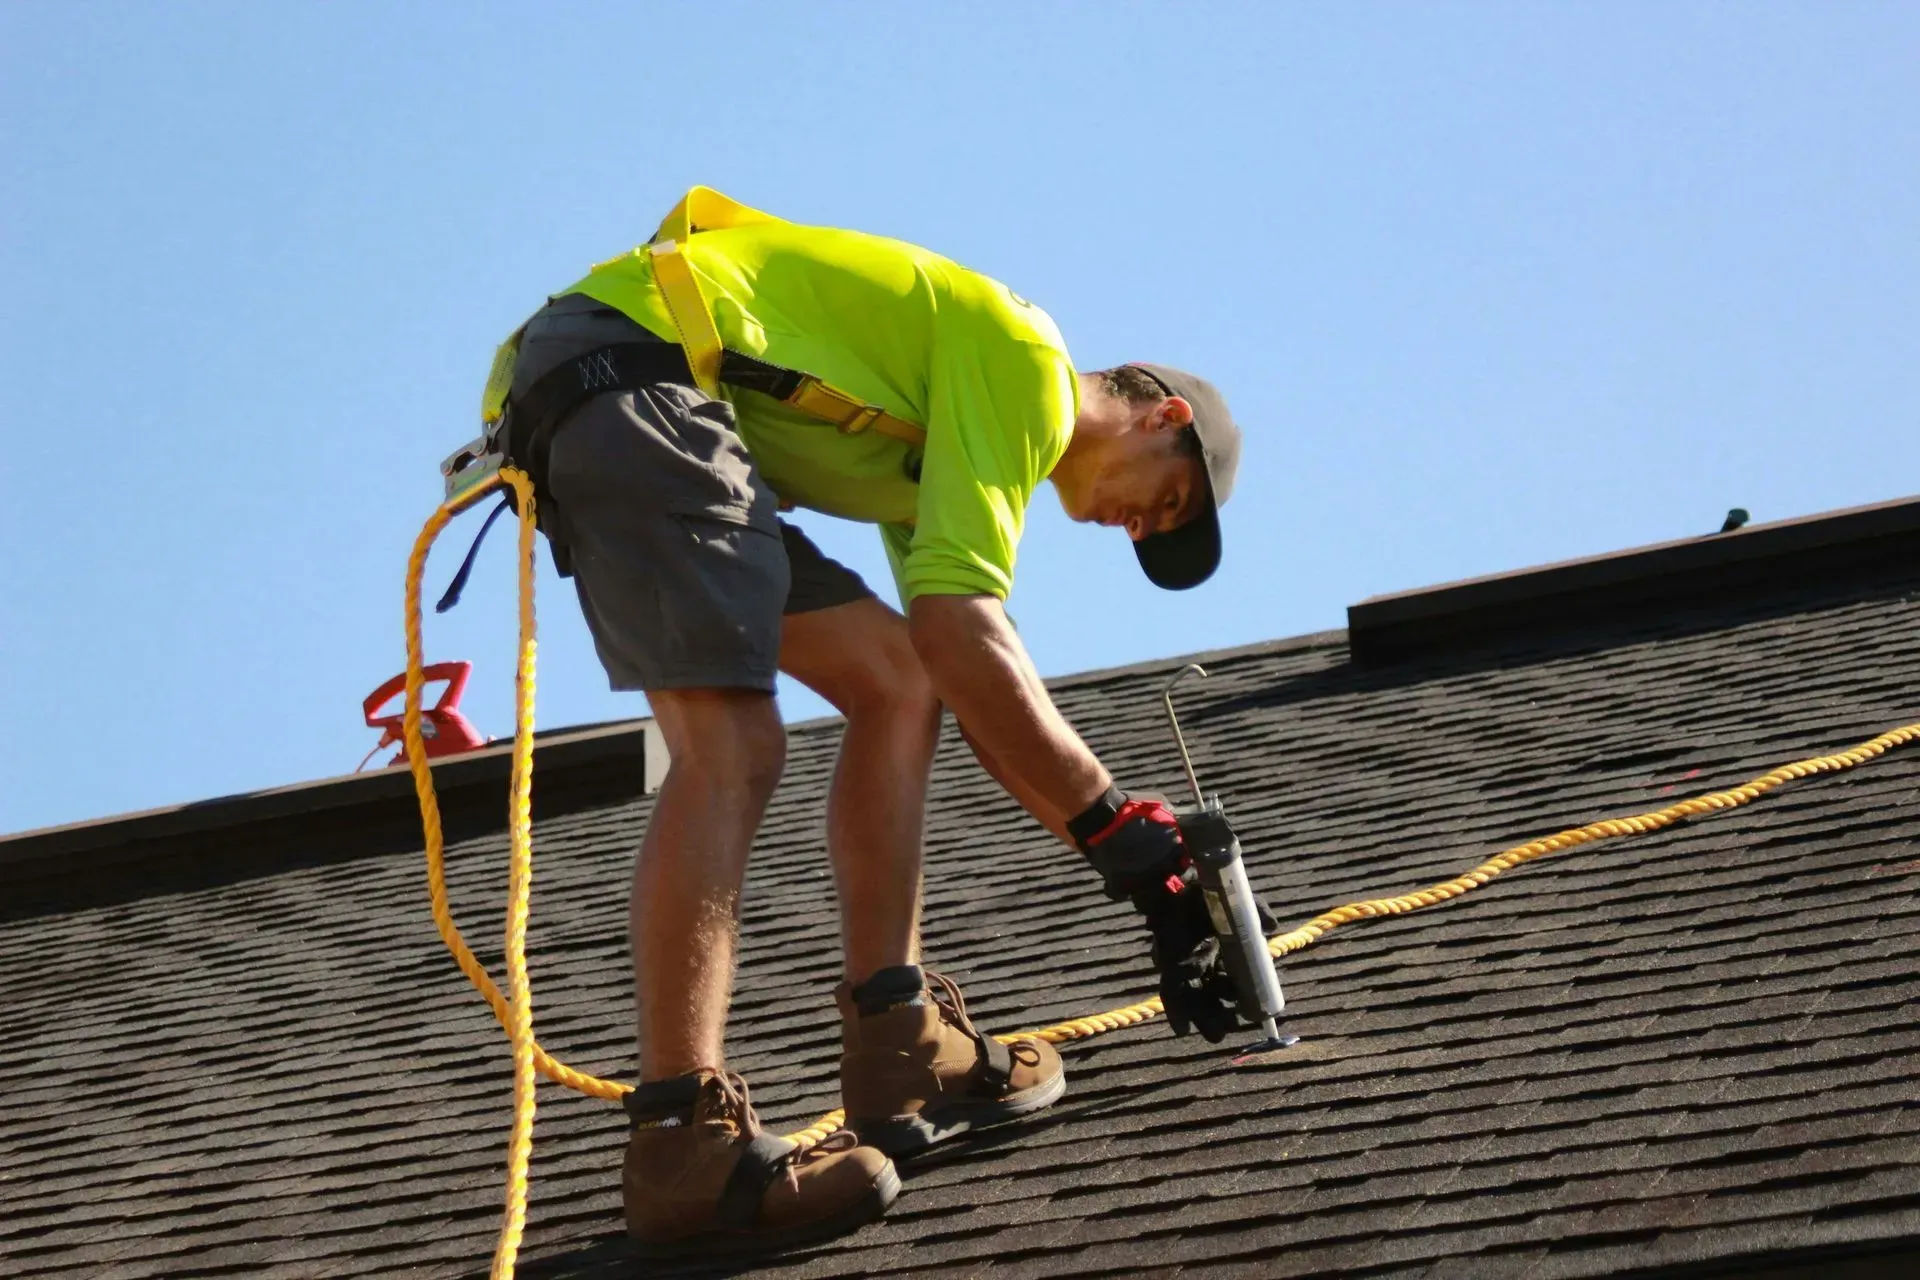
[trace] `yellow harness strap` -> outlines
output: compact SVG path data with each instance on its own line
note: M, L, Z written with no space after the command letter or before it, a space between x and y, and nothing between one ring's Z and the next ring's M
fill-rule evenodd
M501 419L510 393L517 360L517 352L526 325L521 325L497 349L483 394L482 420L488 427Z
M799 385L783 402L805 413L831 423L843 434L858 434L870 430L920 448L925 446L927 435L923 428L841 391L810 375L803 375Z
M693 187L666 217L648 247L656 281L676 328L695 383L709 395L718 395L725 352L712 312L680 247L687 238L706 230L780 221L705 187ZM924 428L802 372L796 386L782 401L803 413L834 425L841 433L850 435L873 431L921 449L927 441ZM483 395L482 422L493 425L502 416L511 388L523 326L499 345Z
M718 393L724 348L710 308L691 268L679 248L681 242L701 231L780 221L773 216L751 208L709 188L696 186L668 213L648 246L656 282L674 322L696 383L710 395ZM804 373L795 389L783 402L806 414L832 424L845 435L872 431L923 448L927 434L922 427Z
M712 229L727 229L749 225L779 222L783 220L747 206L705 186L694 186L672 209L656 230L651 242L670 241L682 242L701 231Z
M680 336L680 340L696 384L709 395L718 395L723 345L710 310L689 265L675 241L659 241L649 246L656 281Z

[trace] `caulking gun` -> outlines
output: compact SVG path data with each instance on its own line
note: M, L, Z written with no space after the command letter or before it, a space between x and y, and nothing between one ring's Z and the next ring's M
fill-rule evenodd
M1195 799L1195 806L1174 808L1186 852L1196 870L1212 926L1220 942L1223 958L1238 994L1238 1013L1264 1031L1264 1038L1233 1057L1234 1065L1258 1065L1299 1041L1297 1036L1282 1033L1277 1022L1285 1007L1285 999L1242 860L1242 850L1217 794L1211 801L1204 796L1173 706L1173 689L1188 673L1208 674L1198 664L1189 664L1171 677L1162 694L1168 721Z

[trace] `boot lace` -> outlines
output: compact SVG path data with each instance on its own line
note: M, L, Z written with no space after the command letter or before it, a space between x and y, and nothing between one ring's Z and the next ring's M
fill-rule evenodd
M751 1104L749 1086L740 1074L729 1071L715 1071L704 1083L708 1105L703 1111L703 1122L714 1126L741 1141L751 1141L761 1135L762 1127ZM784 1158L784 1176L790 1188L798 1193L798 1166L837 1152L849 1150L858 1145L858 1138L852 1131L842 1129L807 1147L793 1146Z
M714 1071L703 1083L706 1104L701 1111L702 1123L724 1130L730 1135L749 1141L758 1136L762 1130L755 1111L751 1104L749 1087L741 1075L729 1071Z
M945 975L926 970L930 990L944 1020L977 1042L983 1037L966 1012L964 998L956 982ZM1040 1052L1038 1047L1031 1039L1021 1038L1009 1042L1006 1046L1012 1059L1029 1066L1039 1066Z

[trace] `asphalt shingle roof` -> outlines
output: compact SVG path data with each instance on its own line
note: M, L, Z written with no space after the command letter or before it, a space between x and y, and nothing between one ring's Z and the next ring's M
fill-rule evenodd
M1274 1068L1235 1070L1218 1048L1150 1024L1068 1049L1069 1094L1044 1120L906 1167L905 1194L883 1222L765 1269L796 1280L861 1274L1548 1277L1759 1265L1920 1242L1920 747L1800 785L1739 811L1547 857L1441 908L1350 926L1282 965L1298 1047ZM349 838L333 854L214 879L146 868L139 894L89 895L82 864L72 894L0 917L8 1028L0 1042L0 1272L24 1277L457 1275L484 1273L497 1221L510 1093L505 1040L433 935L417 852L357 854ZM1534 835L1652 808L1920 718L1920 569L1891 567L1722 601L1708 597L1559 635L1528 635L1380 667L1354 666L1342 632L1205 656L1213 678L1180 694L1198 769L1240 825L1253 878L1286 926L1346 900L1426 886ZM1129 1002L1150 990L1142 942L1130 916L988 782L949 730L931 798L926 929L930 963L960 978L983 1026L1032 1026ZM825 722L794 729L788 772L755 852L730 1050L771 1127L794 1129L835 1104L837 940L819 811L839 729ZM601 1075L630 1070L631 1012L624 939L627 867L649 800L600 802L540 823L531 949L538 1032L552 1052ZM619 1110L543 1085L523 1276L630 1276L618 1220ZM1181 660L1054 682L1059 704L1126 784L1176 789L1180 769L1159 718L1158 688ZM456 915L495 970L506 845L496 831L450 849Z

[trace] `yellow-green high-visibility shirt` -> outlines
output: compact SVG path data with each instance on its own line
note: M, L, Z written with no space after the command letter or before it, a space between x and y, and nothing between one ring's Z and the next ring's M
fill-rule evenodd
M775 221L695 233L681 243L726 348L814 377L926 429L924 450L873 432L849 434L758 392L723 386L743 439L767 483L788 503L881 527L903 604L927 594L1009 594L1027 504L1067 447L1078 408L1078 381L1063 340L1050 317L1000 283L921 248L879 236ZM677 330L654 281L649 253L641 248L601 265L570 289L618 309L657 335L677 341Z

